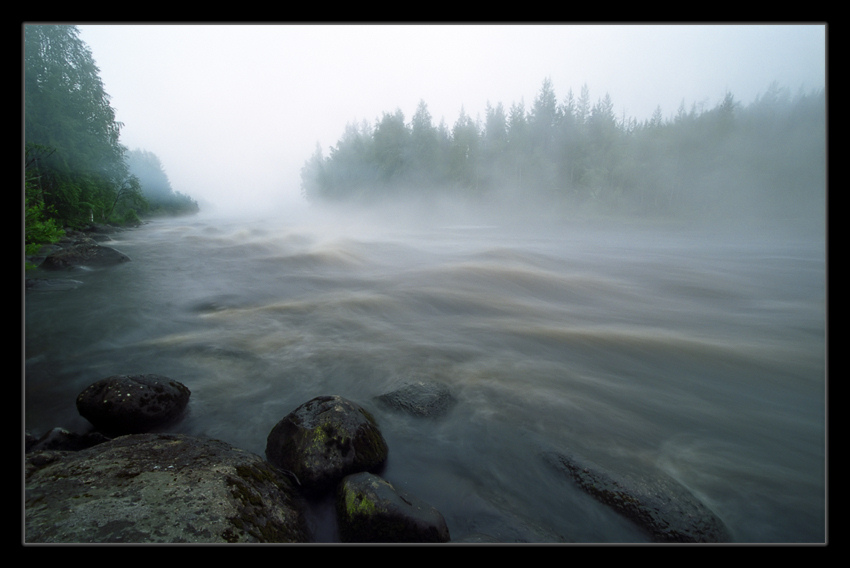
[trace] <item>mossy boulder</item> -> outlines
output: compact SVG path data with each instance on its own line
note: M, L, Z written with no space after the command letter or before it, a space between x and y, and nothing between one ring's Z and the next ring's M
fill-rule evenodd
M114 375L93 383L78 395L76 402L79 413L97 429L109 435L120 435L146 432L172 424L182 416L188 404L191 391L184 385L167 377L151 374L142 375Z
M385 464L388 454L388 446L372 415L358 404L338 396L321 396L304 403L276 424L268 436L266 450L267 459L276 466L293 474L306 492L316 494L329 491L347 475L364 471L378 472Z
M341 541L352 543L441 543L450 541L449 531L442 515L432 506L410 495L398 490L390 483L377 475L362 472L346 476L338 487L336 497L337 519Z
M216 440L173 434L149 434L119 437L80 451L37 451L27 454L25 514L25 542L32 543L284 543L309 541L301 500L289 479L260 457Z

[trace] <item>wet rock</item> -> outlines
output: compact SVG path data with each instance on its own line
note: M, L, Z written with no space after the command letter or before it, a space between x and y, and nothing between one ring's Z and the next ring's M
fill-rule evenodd
M47 279L43 278L27 278L25 283L26 291L62 291L75 289L84 284L80 281L70 279L56 278Z
M266 456L271 463L293 474L306 492L316 494L330 490L347 475L363 471L377 472L384 464L388 454L388 447L372 415L362 407L353 402L338 396L319 396L303 404L281 420L271 431L267 439Z
M26 452L54 450L55 451L77 451L91 447L109 440L110 439L98 432L91 432L82 434L70 431L60 427L56 427L49 431L38 439L27 432L26 437Z
M553 452L544 452L544 459L571 478L581 489L634 522L648 532L653 541L667 543L709 543L728 542L732 539L725 525L716 515L681 484L659 471L650 476L633 470L621 462L616 472L576 456Z
M41 268L51 270L60 270L83 266L92 267L104 267L119 264L131 260L128 256L112 248L96 244L92 239L72 245L48 255L40 265Z
M448 412L455 402L450 390L444 384L420 381L407 384L394 391L375 397L378 401L392 409L416 416L429 417L439 416Z
M109 435L115 435L147 432L173 423L183 415L189 401L190 391L186 386L169 378L151 374L144 375L116 375L97 381L79 394L76 401L77 408L80 414L99 430Z
M77 452L40 451L27 454L25 513L25 542L30 543L258 543L305 542L309 540L303 515L303 506L289 480L259 456L235 448L221 441L171 434L138 434L120 437Z
M337 520L342 541L353 543L438 543L450 541L449 531L442 515L431 505L398 490L391 484L377 475L363 472L345 476L337 491Z

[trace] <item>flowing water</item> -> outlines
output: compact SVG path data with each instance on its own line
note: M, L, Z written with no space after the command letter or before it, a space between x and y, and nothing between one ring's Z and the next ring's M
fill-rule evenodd
M157 373L185 383L192 391L189 414L172 431L217 438L262 456L272 426L297 406L318 395L339 394L373 411L391 450L384 478L435 507L445 516L453 539L485 532L508 542L647 542L646 535L549 468L539 457L542 449L576 453L614 465L621 459L676 478L721 517L737 542L824 542L826 538L826 267L824 238L716 231L578 225L535 231L515 225L418 223L410 227L282 216L257 222L202 216L154 221L138 229L117 234L109 245L132 257L132 262L105 269L27 275L81 281L74 289L25 293L25 428L38 435L56 426L84 432L90 425L76 413L75 398L89 383L114 374ZM458 402L447 416L426 419L395 413L375 403L374 397L416 379L448 384ZM334 540L332 525L320 511L313 520L319 539Z

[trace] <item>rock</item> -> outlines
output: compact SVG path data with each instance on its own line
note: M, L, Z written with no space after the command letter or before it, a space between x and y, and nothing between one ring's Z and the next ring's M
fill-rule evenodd
M716 515L681 484L661 472L657 472L650 477L627 469L622 463L619 472L607 471L599 465L575 456L552 452L544 452L546 461L568 475L583 490L601 502L611 507L646 530L654 542L675 543L706 543L729 542L731 538L724 524Z
M63 428L58 427L51 430L39 438L27 434L26 439L26 452L54 450L57 451L77 451L88 448L103 442L108 441L109 438L98 432L93 432L82 434L71 432Z
M455 402L451 393L445 385L438 383L420 381L405 385L398 389L376 397L377 400L390 408L417 416L428 417L438 416L446 413Z
M33 290L36 291L62 291L74 289L84 284L80 281L70 279L54 278L49 279L41 278L26 278L25 285L27 291Z
M93 267L102 267L115 265L131 260L128 256L110 247L102 246L89 239L88 241L78 243L48 255L40 265L41 269L58 270L82 266Z
M411 496L399 491L391 484L377 475L365 472L345 476L337 491L337 520L342 541L352 543L438 543L450 541L449 531L442 515L433 507Z
M266 456L271 463L293 474L306 492L316 494L328 491L347 475L363 471L377 472L385 463L388 453L388 447L374 419L370 413L355 403L338 396L319 396L303 404L281 420L271 431L267 439Z
M157 375L116 375L97 381L79 394L76 401L77 408L80 414L99 430L109 435L129 434L147 432L171 424L183 415L190 397L190 390L179 382Z
M120 437L77 452L35 452L27 455L25 514L25 542L30 543L283 543L309 541L302 505L289 480L259 456L240 450L220 441L173 434L138 434Z

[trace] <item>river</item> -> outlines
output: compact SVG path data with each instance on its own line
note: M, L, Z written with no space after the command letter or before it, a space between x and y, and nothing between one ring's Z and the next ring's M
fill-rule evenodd
M552 471L538 456L542 448L575 453L615 466L622 459L674 477L710 507L740 543L823 543L826 539L827 458L826 247L822 232L811 235L620 224L549 227L494 223L364 222L343 216L282 215L256 220L202 214L194 217L155 220L106 242L133 260L111 268L27 275L75 279L83 284L70 290L25 292L25 428L38 435L56 426L84 432L90 426L75 410L75 396L92 382L114 374L156 373L180 381L192 390L188 415L172 431L217 438L263 456L267 434L282 417L314 396L337 393L373 411L391 450L383 477L440 510L454 539L485 532L508 542L647 542L647 535ZM447 416L429 420L395 413L377 404L373 398L414 379L448 384L458 402ZM333 531L317 512L318 539L334 540Z

